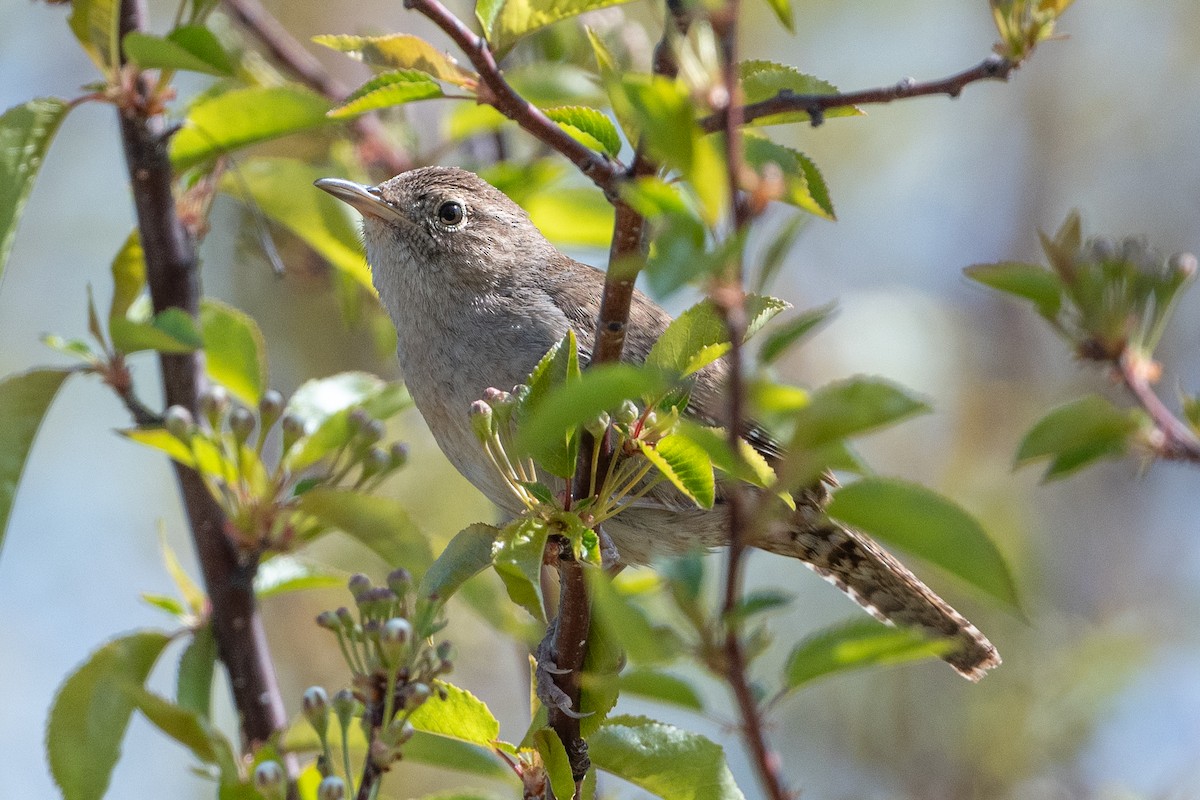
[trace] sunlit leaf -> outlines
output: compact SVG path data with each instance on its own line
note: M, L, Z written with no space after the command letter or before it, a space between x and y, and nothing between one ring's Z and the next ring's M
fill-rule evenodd
M402 69L420 70L436 79L464 87L472 85L476 79L474 73L458 65L454 58L420 37L404 34L392 34L380 36L322 35L313 37L314 42L346 54L372 66L393 70Z
M552 120L560 125L575 138L591 148L615 157L619 154L621 147L620 137L614 125L606 115L595 109L582 106L565 106L545 109L544 113Z
M799 151L775 143L763 137L748 135L744 138L746 161L761 173L770 164L774 164L781 171L784 183L784 192L779 199L820 217L831 220L835 219L835 212L822 174L811 159Z
M142 687L140 679L135 685L132 681L125 689L141 713L163 733L186 747L202 762L219 766L222 776L237 777L237 767L232 746L226 738L201 715L190 709L174 704Z
M775 14L782 25L790 32L794 32L793 12L790 0L766 0L767 4Z
M954 647L954 643L947 640L930 639L915 630L889 627L870 619L856 619L832 627L806 638L795 646L789 655L783 670L784 690L790 691L814 680L831 674L874 666L890 665L941 656Z
M512 522L500 531L493 544L492 551L493 566L502 579L511 600L523 608L538 621L545 622L540 576L544 552L550 529L543 520L536 518L522 518Z
M760 363L767 364L774 362L791 347L825 323L836 310L836 303L831 303L806 310L776 327L766 334L758 355Z
M121 743L136 703L125 687L143 683L161 652L170 639L166 634L154 631L140 631L112 641L93 653L88 660L68 677L56 696L50 713L46 741L51 774L66 800L100 800L105 793L114 767L120 754Z
M838 94L838 89L831 83L801 72L793 67L763 60L748 60L738 64L745 103L750 104L771 99L784 92L796 95L815 95ZM757 119L751 124L758 125L770 125L807 121L811 119L807 112L796 110ZM858 107L844 106L825 110L823 117L855 116L864 114Z
M426 73L415 69L402 69L383 73L372 78L349 95L342 104L328 112L330 117L344 119L371 111L415 101L444 96L439 84Z
M211 712L212 685L217 656L216 640L210 623L193 631L192 639L180 657L176 680L176 702L181 706L207 718Z
M1019 262L1002 262L991 264L980 264L967 267L964 271L968 278L992 288L1030 301L1044 318L1051 320L1056 318L1061 307L1064 289L1061 279L1053 272L1039 265Z
M893 383L880 379L861 376L829 384L810 394L808 403L795 413L796 430L790 449L815 448L881 428L917 414L929 412L929 406Z
M18 489L32 445L46 413L66 378L71 374L71 370L55 369L42 369L8 376L0 381L0 546L3 541Z
M185 466L193 467L197 464L195 457L188 445L163 428L137 428L120 431L121 435L138 443L164 453L174 460Z
M297 508L312 515L324 524L342 531L372 550L391 567L403 567L419 577L432 561L428 542L411 520L401 505L390 498L350 490L318 487L304 493L297 500Z
M629 0L558 0L552 3L540 3L533 0L480 0L475 7L476 16L492 49L501 58L521 38L549 24L592 10L620 4Z
M575 783L570 762L561 739L553 729L547 727L535 731L532 737L533 743L541 757L555 797L574 797Z
M135 227L115 257L111 265L111 272L114 284L114 289L108 318L124 317L145 286L146 280L146 269L144 253L138 231Z
M1020 605L1015 584L1008 566L1000 552L978 522L964 510L946 498L924 487L892 479L865 478L837 490L826 510L829 516L884 542L898 547L934 563L1007 606L1018 610Z
M13 242L19 220L48 147L70 107L66 102L55 98L41 98L7 109L0 118L0 278L3 273Z
M114 76L119 65L119 51L118 40L120 3L116 0L72 0L72 12L68 18L69 26L84 50L106 77Z
M645 666L668 663L674 660L682 650L682 644L674 631L667 627L655 625L640 606L614 586L609 577L599 570L587 570L586 574L591 592L593 605L593 625L602 626L614 642L618 643L634 663Z
M233 75L235 65L214 34L203 25L189 25L177 28L164 37L137 32L127 33L122 42L127 57L142 68L195 71L223 77Z
M317 566L300 561L293 557L284 555L276 555L260 564L255 576L254 585L256 597L260 600L296 591L315 588L327 588L343 586L346 580L342 574Z
M386 384L375 376L362 373L344 373L319 381L306 383L300 390L303 394L299 403L294 396L287 408L304 423L307 433L293 444L284 456L283 465L294 473L304 470L351 443L360 431L351 421L352 415L360 409L371 419L383 421L411 405L411 400L401 383ZM321 400L335 405L342 402L348 403L341 408L331 409L329 413L315 414L311 408L296 414L304 404L304 396L313 395L320 391L329 392ZM365 393L355 399L355 394L340 395L341 390L348 389L361 390Z
M698 691L687 680L668 673L645 669L632 669L621 674L619 683L621 693L633 695L700 712L704 711L704 703Z
M211 298L205 298L201 304L200 319L208 375L216 382L224 386L237 398L251 408L256 407L267 386L266 344L257 323L247 314L231 306Z
M264 87L256 86L236 89L201 100L189 110L184 128L171 138L171 158L177 169L185 169L211 158L250 145L327 124L329 104L324 98L298 85L287 85Z
M715 498L715 481L712 462L705 451L684 435L668 435L652 445L637 440L642 453L671 484L702 508L711 508Z
M685 376L702 369L727 353L730 348L728 328L712 300L705 300L685 311L672 322L652 347L646 359L646 364ZM747 339L779 312L789 307L788 303L773 297L747 295L745 301L747 324Z
M495 756L490 746L477 745L418 730L404 746L403 753L406 762L426 764L456 771L480 775L494 779L511 781L513 777L511 770Z
M154 350L164 353L189 353L203 347L203 338L194 318L181 308L171 307L160 312L148 321L137 321L124 317L110 318L109 331L113 345L119 351L127 354L147 350Z
M454 536L443 551L425 573L419 584L418 597L432 598L445 603L462 584L491 565L494 545L501 529L482 523L477 523L467 527Z
M313 431L328 418L338 412L363 403L379 395L387 385L382 379L370 373L349 371L322 378L308 380L297 389L288 401L285 413L292 415L300 420L308 431Z
M442 681L435 681L434 695L412 713L409 720L417 730L484 746L490 745L498 739L500 730L498 722L485 703L466 690ZM437 695L440 691L446 692L446 700Z
M1120 409L1104 398L1097 395L1089 395L1054 409L1041 419L1023 438L1017 453L1017 464L1022 465L1034 460L1050 457L1050 464L1044 476L1046 480L1061 478L1099 459L1123 455L1128 450L1133 436L1140 428L1140 417L1136 412Z
M728 768L722 748L703 736L642 717L620 716L611 718L588 738L589 755L596 766L667 800L740 800L744 797Z
M609 248L613 230L614 208L597 188L559 188L533 194L523 203L533 222L551 241L560 246Z

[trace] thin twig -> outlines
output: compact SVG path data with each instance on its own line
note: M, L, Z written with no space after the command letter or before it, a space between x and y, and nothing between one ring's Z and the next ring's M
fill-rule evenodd
M1006 81L1020 63L997 55L991 55L975 66L946 78L922 83L907 78L889 86L846 93L826 94L797 94L785 89L772 98L744 106L741 110L743 122L748 123L762 118L790 112L807 112L814 126L822 124L826 110L844 107L886 103L920 96L943 95L956 98L968 84L986 80ZM723 129L723 114L712 114L700 122L706 132L716 132Z
M243 557L226 534L226 518L197 471L174 463L176 474L211 608L211 620L219 654L228 672L247 751L266 743L288 723L255 600L253 582L257 560ZM151 89L139 78L133 90L141 102L121 103L119 120L154 312L177 307L195 316L200 300L199 272L195 243L178 217L173 190L174 177L167 149L167 132L162 115L146 115L143 110ZM199 395L205 381L202 353L160 355L160 361L166 405L182 405L196 415ZM142 30L145 13L141 0L121 0L120 35ZM286 764L294 781L296 767L294 758Z
M727 489L729 540L722 612L725 634L723 645L725 676L735 697L741 720L741 732L765 796L773 800L790 800L780 772L780 760L767 743L762 712L750 684L747 657L742 643L740 619L736 612L741 600L743 565L748 546L749 525L752 519L744 484L734 480ZM743 110L739 93L737 40L740 0L727 0L724 7L710 16L720 55L724 93L724 108L716 111L724 137L730 209L734 230L732 235L738 235L751 223L752 211L739 189L744 165L742 142ZM728 375L726 383L729 443L735 453L739 448L745 421L745 369L742 343L746 332L746 318L743 262L738 252L712 292L713 300L723 316L732 347L727 355Z
M297 80L334 102L342 102L350 91L327 72L321 63L297 40L256 0L223 0L223 5L235 21L263 45L275 61L287 70ZM361 160L390 176L411 169L413 161L389 141L379 119L372 115L364 115L355 119L350 126L351 134L359 146Z
M1200 440L1187 424L1172 413L1153 390L1147 373L1146 360L1132 354L1127 350L1114 362L1114 368L1124 384L1152 420L1160 439L1153 443L1155 454L1165 459L1200 463Z

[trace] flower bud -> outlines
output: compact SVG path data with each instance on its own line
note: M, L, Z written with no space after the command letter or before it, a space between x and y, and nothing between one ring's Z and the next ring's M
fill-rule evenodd
M615 418L618 423L626 425L631 424L638 418L640 412L636 404L631 400L625 399L615 413Z
M284 402L281 394L275 390L267 390L262 396L259 402L259 413L264 431L268 429L278 420L284 409Z
M329 703L326 691L321 686L312 686L304 692L302 704L304 714L308 722L314 729L322 741L325 739L329 720Z
M421 705L432 696L432 691L427 684L418 682L410 685L405 689L404 698L404 709L410 711L414 710Z
M269 760L258 764L254 771L253 782L256 789L269 800L282 800L286 795L286 781L283 769L277 761Z
M1195 275L1197 271L1197 257L1191 253L1184 252L1172 255L1168 261L1168 267L1171 272L1185 279L1189 279Z
M368 576L362 573L356 573L349 578L348 585L348 589L352 596L357 600L359 597L372 588L372 584Z
M376 447L372 447L363 457L361 463L362 478L369 478L377 475L385 471L391 467L391 458L388 453Z
M333 696L330 704L342 730L345 731L358 711L358 702L350 690L342 689Z
M362 428L359 437L362 442L372 444L382 439L387 430L384 423L378 420L370 419Z
M222 419L229 405L229 394L225 388L217 384L208 388L201 396L199 402L200 410L207 420L212 430L219 430Z
M316 616L316 624L320 627L330 630L339 630L341 626L335 613L331 611L324 611Z
M343 780L337 776L330 775L322 779L317 790L317 796L318 800L342 800L345 796L345 785Z
M302 420L297 416L290 414L285 414L281 421L281 426L283 437L282 443L284 452L288 451L297 440L304 436L305 432L305 426Z
M412 581L412 576L410 572L403 568L397 568L388 575L386 580L389 588L399 597L404 597L408 592L411 587Z
M397 442L392 444L389 450L390 464L388 469L396 469L402 467L407 463L409 455L408 447L403 443Z
M189 438L195 421L186 407L175 405L168 408L164 416L164 426L169 433L176 438L186 442Z
M594 438L598 439L602 437L606 431L611 421L609 415L602 411L599 416L585 423L584 427Z
M402 745L411 739L415 732L413 725L409 721L396 718L391 721L384 732L384 737L387 742L393 746Z
M389 666L394 667L400 663L406 649L407 644L412 637L413 631L411 624L406 619L399 617L394 617L386 621L380 630L379 637L380 648Z
M485 401L478 400L471 403L469 414L472 428L480 442L486 442L493 436L493 410Z
M241 445L248 439L255 429L256 421L253 414L246 408L238 406L231 412L229 420L230 430L234 437L236 442Z
M350 414L347 421L352 435L356 435L362 432L371 421L371 418L363 408L356 408Z

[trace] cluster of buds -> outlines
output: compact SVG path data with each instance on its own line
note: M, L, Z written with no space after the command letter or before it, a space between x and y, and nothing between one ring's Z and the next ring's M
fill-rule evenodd
M282 396L274 390L264 392L256 412L234 401L223 387L213 386L200 397L198 421L185 407L171 406L164 415L163 426L177 444L167 450L172 457L197 470L229 519L229 531L241 548L256 551L289 551L304 522L295 514L291 501L300 491L318 485L345 485L368 492L407 462L407 448L398 442L385 449L378 445L385 433L384 425L359 408L347 415L345 440L332 457L315 466L293 471L288 455L304 448L306 438L312 435L301 418L287 411ZM282 456L269 468L263 452L270 434L278 429Z
M517 499L532 511L548 499L545 492L539 492L537 488L540 482L537 467L531 458L518 456L514 446L522 403L530 391L526 385L516 385L511 393L491 387L485 390L483 399L473 402L469 409L470 423L494 468Z
M1073 215L1052 241L1043 240L1043 248L1069 302L1069 309L1051 320L1075 345L1081 357L1094 360L1117 360L1129 351L1148 360L1161 338L1171 311L1183 288L1196 276L1197 258L1190 253L1178 253L1167 257L1149 246L1143 237L1130 237L1117 241L1105 238L1094 238L1082 243L1078 218Z
M351 720L358 718L369 743L368 756L376 769L383 771L400 758L402 745L414 735L409 716L434 695L445 698L445 691L436 679L452 671L452 646L446 641L433 646L430 638L444 627L434 603L413 600L411 574L400 568L389 575L384 586L374 586L366 575L356 574L349 580L349 589L355 600L355 611L344 607L317 615L317 625L333 632L353 677L353 688L336 693L331 703L345 743ZM305 716L317 733L324 751L322 773L330 777L332 761L327 738L331 705L321 687L309 688L304 697Z

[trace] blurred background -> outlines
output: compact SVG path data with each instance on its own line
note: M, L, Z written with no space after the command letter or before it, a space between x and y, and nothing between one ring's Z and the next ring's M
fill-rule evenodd
M1165 252L1200 249L1200 3L1079 0L1059 25L1065 39L1047 42L1009 82L972 85L959 99L929 98L868 108L868 116L773 130L773 136L815 158L829 183L839 221L810 223L771 290L800 309L837 300L837 319L778 368L788 379L809 387L856 373L882 374L928 396L936 412L865 441L862 453L879 472L919 481L950 495L980 517L1013 563L1026 599L1026 620L990 606L925 565L917 569L992 637L1006 664L976 687L936 662L834 677L777 707L770 732L790 784L806 798L1196 798L1200 787L1200 470L1113 461L1043 486L1037 466L1012 471L1020 436L1050 407L1093 390L1124 400L1103 374L1081 368L1028 310L965 281L960 270L975 262L1040 258L1036 230L1054 231L1073 207L1081 210L1087 234L1143 234ZM30 459L0 560L0 749L6 760L6 797L54 797L42 749L46 712L62 679L103 641L131 629L169 626L170 620L138 599L141 592L173 593L159 551L159 529L196 573L166 459L113 435L130 422L114 397L94 380L74 379L55 402ZM51 149L24 216L0 294L0 375L63 359L37 341L42 334L85 335L85 284L107 298L109 262L133 224L113 109L93 103L73 111ZM791 64L848 90L949 75L984 58L995 37L985 0L811 0L797 4L796 37L779 32L764 4L747 3L747 53ZM271 385L287 394L306 379L352 368L398 377L365 328L343 325L321 266L304 249L283 243L289 274L275 278L237 204L219 200L203 251L205 289L254 315L270 344ZM71 97L94 73L67 30L64 8L0 0L0 99L4 108L44 94ZM413 461L388 487L437 543L495 511L446 464L413 411L391 433L411 443ZM492 705L509 739L521 737L528 720L525 656L462 607L447 634L460 650L456 680ZM341 685L340 662L311 617L345 601L341 590L300 595L263 609L291 710L308 684ZM793 562L758 554L751 561L752 585L783 587L799 599L772 622L777 644L758 667L768 676L802 635L857 613L839 594ZM108 797L212 797L213 787L189 772L190 756L135 716ZM398 3L269 3L294 35L404 31L446 42ZM723 687L700 677L711 713L703 717L623 699L619 710L671 720L722 741L747 797L757 796ZM1163 394L1200 387L1200 293L1186 296L1163 347ZM384 569L352 544L330 538L310 558L349 571ZM434 101L399 113L414 120L419 152L433 152L448 102ZM457 787L459 776L406 767L394 797ZM598 20L634 39L653 14L636 2ZM351 86L367 77L363 67L333 53L317 54ZM155 361L141 354L134 370L147 400L157 397ZM151 683L165 693L172 685L173 650ZM235 727L223 684L215 692L226 729ZM601 786L621 797L639 794L610 780ZM584 249L576 256L602 266L604 252ZM471 156L454 150L442 161L470 166ZM165 21L174 8L152 8Z

